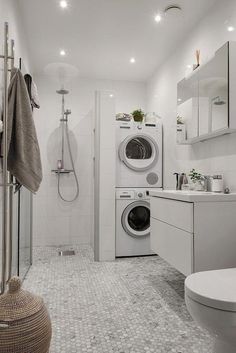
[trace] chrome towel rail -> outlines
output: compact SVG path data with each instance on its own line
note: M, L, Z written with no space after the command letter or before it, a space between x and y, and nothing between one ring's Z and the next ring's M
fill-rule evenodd
M2 265L1 288L1 294L5 292L6 282L10 278L11 274L12 254L12 202L13 192L12 187L13 177L9 173L7 169L7 136L8 126L7 122L8 112L8 94L9 68L8 64L11 59L11 69L14 64L14 41L11 41L11 54L9 57L9 29L7 21L4 25L4 54L0 56L0 58L4 60L3 89L3 127L2 162L3 168L2 179L3 189L2 212ZM7 272L7 266L8 268L8 275Z

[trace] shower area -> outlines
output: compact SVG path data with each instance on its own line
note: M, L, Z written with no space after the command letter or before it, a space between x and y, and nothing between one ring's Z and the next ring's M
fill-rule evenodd
M8 100L8 89L10 78L10 72L13 67L19 68L23 74L27 72L24 65L24 59L20 57L19 61L15 59L14 40L9 40L9 25L5 22L4 29L4 38L3 43L0 47L0 87L2 94L2 99L0 103L0 113L2 117L0 133L2 142L0 168L0 259L0 273L1 293L5 292L7 281L14 275L18 275L23 279L26 275L32 262L32 223L33 201L32 193L22 186L21 188L17 188L17 183L15 179L7 170L7 156L6 152L7 128Z
M71 110L65 108L65 95L69 94L69 91L62 88L56 91L57 94L61 95L62 99L61 104L61 116L60 120L61 130L61 157L57 161L57 168L52 170L52 172L57 174L57 188L58 194L62 201L67 202L74 202L79 196L79 182L75 166L72 150L69 131L68 122L69 117L71 114ZM74 193L71 198L66 198L63 194L63 189L61 183L61 179L64 175L73 173L75 184L75 189ZM69 162L65 157L65 147L67 147ZM70 164L70 168L66 167Z

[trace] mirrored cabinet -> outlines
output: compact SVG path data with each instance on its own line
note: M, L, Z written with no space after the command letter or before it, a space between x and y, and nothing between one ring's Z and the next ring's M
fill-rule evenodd
M236 132L236 42L228 42L216 52L213 58L203 65L200 66L187 77L178 83L177 92L178 120L177 131L183 131L181 137L178 137L178 143L183 144L192 144L219 136L225 134Z

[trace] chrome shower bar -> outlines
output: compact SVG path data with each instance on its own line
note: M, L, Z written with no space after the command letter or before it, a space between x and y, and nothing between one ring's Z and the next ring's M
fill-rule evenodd
M14 65L14 41L11 41L11 54L9 57L9 29L8 24L9 23L5 22L4 27L4 54L0 56L0 58L4 60L3 88L3 148L2 152L3 176L3 189L2 212L2 265L1 288L1 294L5 293L6 281L11 275L12 251L12 198L12 189L13 185L12 180L12 176L8 173L7 166L7 138L8 124L7 120L8 114L8 73L9 69L8 64L11 59L11 69ZM7 264L8 266L8 276L7 273Z

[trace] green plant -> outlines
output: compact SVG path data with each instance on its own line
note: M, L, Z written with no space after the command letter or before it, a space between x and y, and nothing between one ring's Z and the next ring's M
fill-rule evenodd
M184 123L183 118L181 116L177 116L177 124L178 124L181 125L179 124L183 125Z
M201 174L195 171L197 170L193 169L192 169L189 174L189 176L193 183L197 183L195 182L200 181L204 180L204 176Z
M132 112L132 114L134 121L138 122L142 122L145 115L145 113L140 109L138 110L136 110Z

